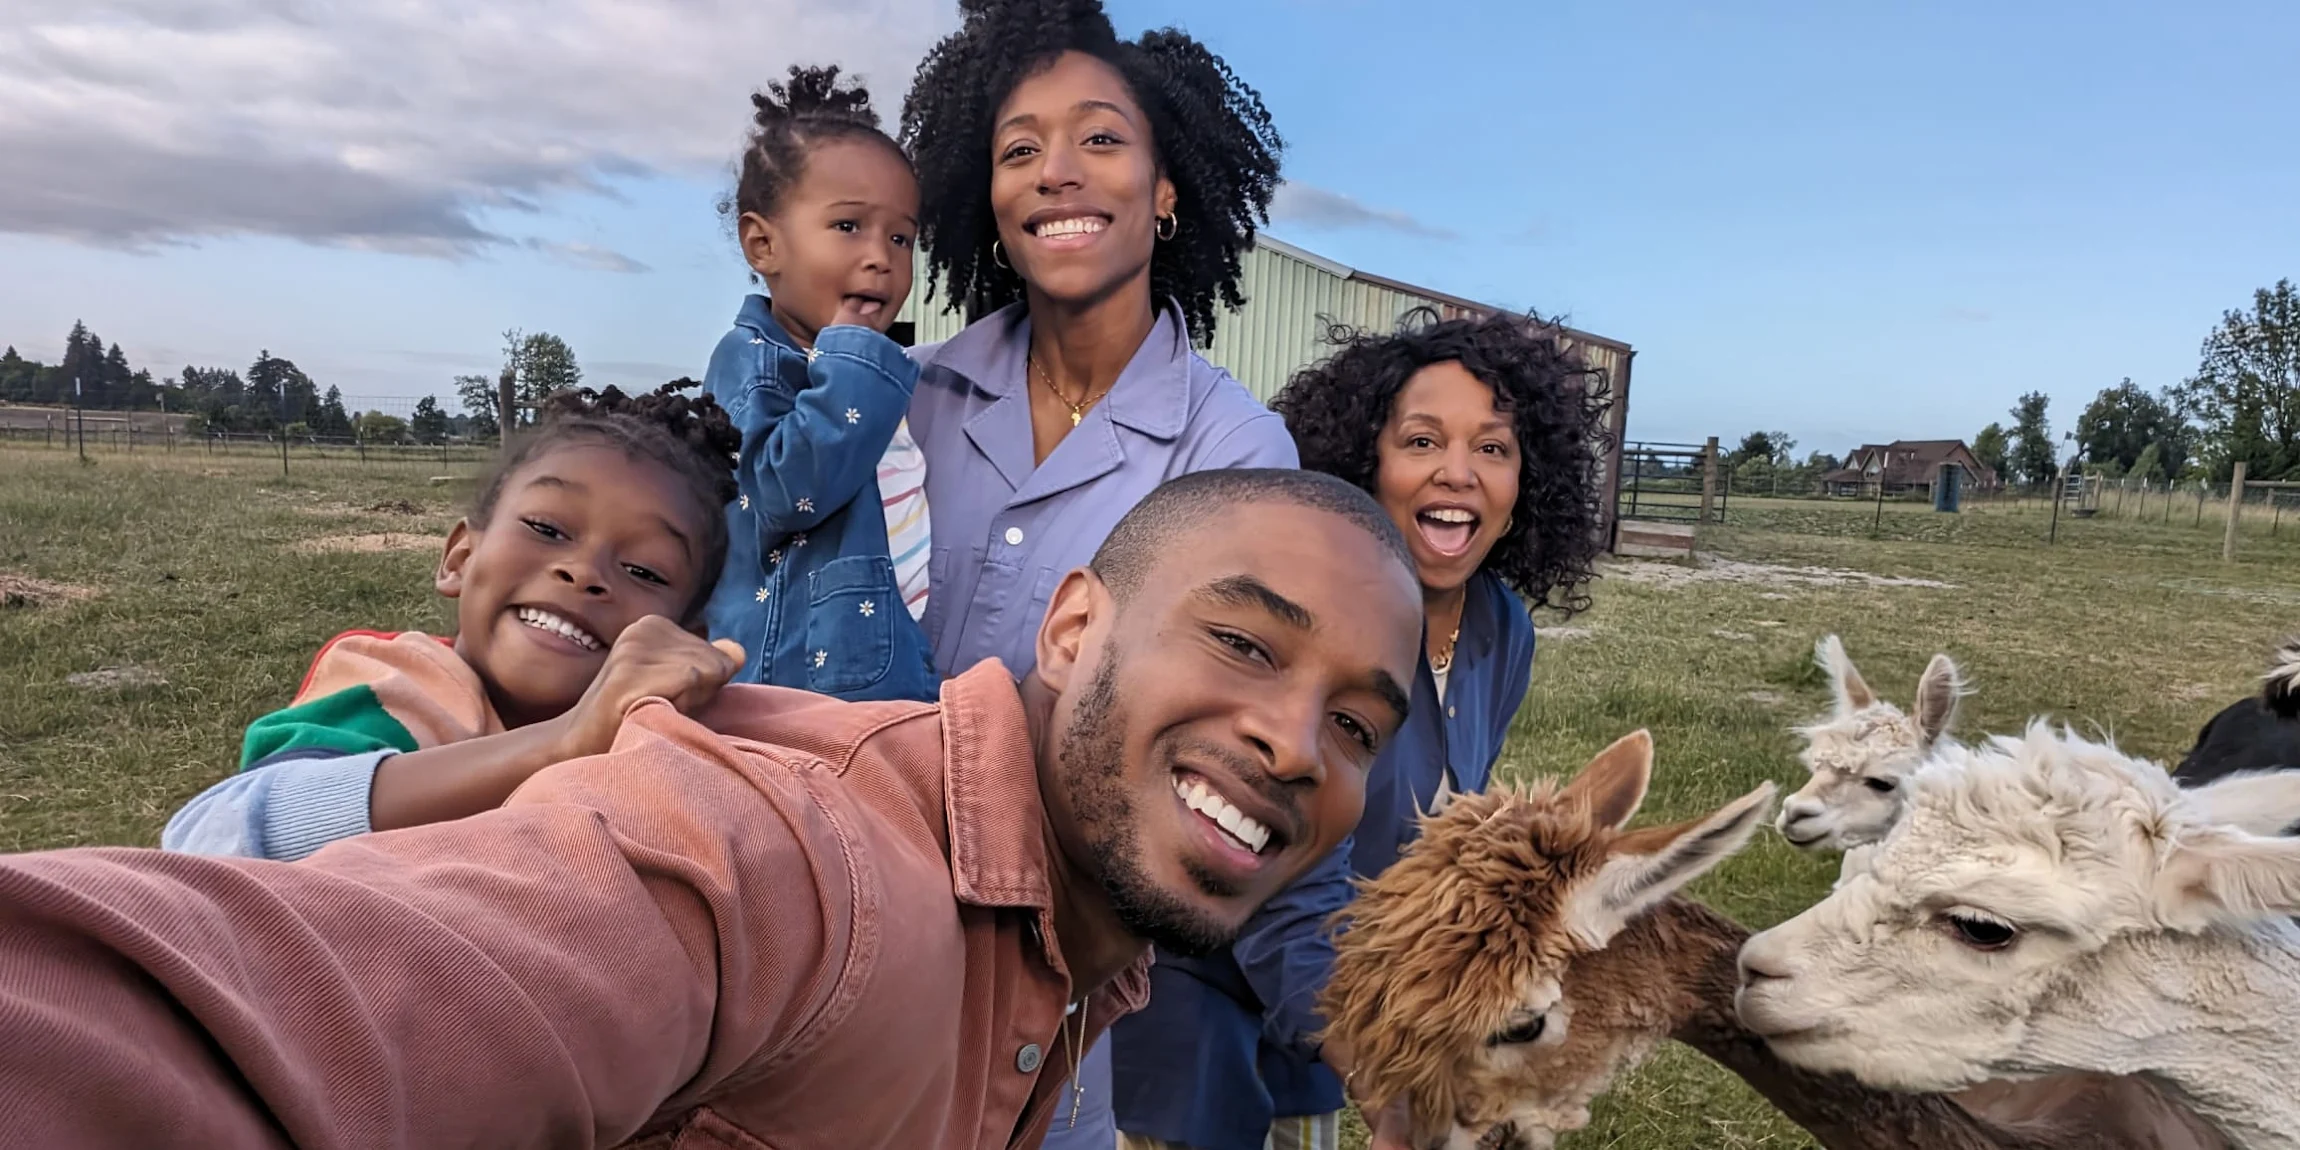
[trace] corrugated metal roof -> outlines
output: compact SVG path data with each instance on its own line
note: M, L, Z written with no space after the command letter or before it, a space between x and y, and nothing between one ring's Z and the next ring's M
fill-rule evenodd
M1258 398L1268 401L1296 371L1327 355L1324 339L1329 322L1385 331L1415 306L1429 306L1446 318L1505 310L1488 304L1367 273L1262 234L1241 260L1240 290L1248 302L1240 312L1218 314L1215 339L1205 356L1240 379ZM926 273L923 252L917 256L916 286L898 319L913 322L915 343L945 340L964 326L961 313L944 309L942 299L924 304ZM1627 343L1566 327L1567 338L1588 347L1591 360L1614 376L1632 351Z
M1242 257L1240 290L1248 302L1238 313L1218 313L1215 338L1203 354L1239 379L1259 399L1267 403L1295 373L1330 354L1325 338L1330 323L1378 331L1390 330L1410 309L1427 305L1446 318L1508 310L1485 303L1367 273L1268 236L1258 235L1254 246ZM1624 342L1565 327L1562 334L1601 374L1612 403L1607 422L1612 442L1603 460L1608 538L1624 437L1633 348ZM914 323L914 343L927 343L949 338L963 326L963 313L944 309L942 299L922 307L926 276L923 252L919 253L914 291L897 319Z

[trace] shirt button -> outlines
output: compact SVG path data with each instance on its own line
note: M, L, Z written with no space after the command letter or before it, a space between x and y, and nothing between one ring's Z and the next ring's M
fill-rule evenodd
M1035 1073L1042 1063L1042 1054L1040 1046L1036 1044L1026 1044L1020 1048L1016 1057L1016 1069L1024 1074Z
M1447 714L1450 719L1456 715L1456 710L1453 706L1449 705L1447 709Z
M1004 534L1004 541L1011 546L1019 546L1026 536L1020 527L1009 527Z

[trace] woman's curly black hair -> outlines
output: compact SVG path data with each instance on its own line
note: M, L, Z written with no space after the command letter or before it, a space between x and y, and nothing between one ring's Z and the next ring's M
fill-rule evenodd
M1193 339L1202 347L1213 337L1217 301L1234 311L1246 302L1238 289L1241 255L1249 247L1279 183L1281 141L1258 94L1202 44L1174 28L1150 32L1131 42L1118 38L1099 0L961 0L962 27L933 48L922 61L903 109L899 138L914 159L924 205L919 238L928 255L928 296L938 281L972 320L1024 297L1022 280L992 256L998 230L990 198L994 118L1015 87L1069 50L1090 55L1114 67L1147 113L1158 169L1177 190L1174 238L1156 241L1150 271L1153 301L1178 300Z
M1456 362L1494 390L1496 406L1511 416L1521 463L1513 519L1482 564L1533 606L1575 613L1590 603L1583 589L1603 548L1603 494L1599 484L1601 458L1611 439L1605 425L1610 384L1564 343L1564 330L1539 318L1506 313L1442 321L1427 307L1409 310L1393 333L1373 333L1331 324L1326 338L1342 346L1332 356L1295 374L1270 405L1282 416L1298 447L1301 467L1334 475L1377 494L1378 441L1409 378L1432 363Z
M536 424L515 433L476 492L470 522L486 526L511 475L561 446L601 444L620 450L631 458L663 465L682 481L702 532L700 569L704 578L689 609L690 615L707 601L726 558L728 541L724 507L738 495L734 474L742 438L728 413L707 393L690 396L682 393L700 386L684 377L642 395L628 396L612 385L600 391L586 388L557 391L542 402Z

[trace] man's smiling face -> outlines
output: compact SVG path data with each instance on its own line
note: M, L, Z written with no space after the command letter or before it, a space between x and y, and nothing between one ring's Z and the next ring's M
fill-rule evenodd
M1359 822L1368 768L1402 722L1423 626L1419 588L1405 563L1360 525L1332 512L1271 499L1229 506L1195 529L1175 533L1121 596L1087 573L1073 573L1057 588L1041 644L1070 628L1076 656L1040 664L1059 692L1054 770L1045 772L1048 808L1064 852L1096 877L1129 931L1175 953L1198 953L1228 945L1252 911L1332 851Z

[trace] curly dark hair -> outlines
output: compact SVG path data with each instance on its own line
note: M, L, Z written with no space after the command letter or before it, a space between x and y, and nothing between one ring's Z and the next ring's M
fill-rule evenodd
M939 282L972 320L1024 297L1022 280L992 257L997 228L990 197L992 159L989 145L998 111L1019 82L1043 70L1065 51L1079 51L1113 66L1146 112L1158 168L1177 190L1174 238L1156 242L1150 272L1152 299L1178 301L1193 338L1201 347L1212 339L1217 301L1234 311L1246 302L1238 289L1241 255L1249 247L1277 188L1283 144L1258 94L1202 44L1177 29L1152 31L1131 42L1120 40L1098 0L961 0L962 27L933 48L921 62L903 109L899 138L913 156L924 205L919 237L928 254L928 297Z
M557 448L604 443L634 459L662 465L682 480L701 530L703 581L687 611L690 617L707 601L726 558L728 541L724 507L738 495L734 473L742 438L728 413L707 393L690 396L682 393L700 387L693 379L680 378L644 395L628 396L612 385L600 391L586 388L557 391L542 402L536 424L513 434L475 495L470 518L473 525L486 526L511 475Z
M732 195L717 204L720 215L731 219L749 213L771 218L778 209L785 193L803 177L809 152L823 143L842 140L876 140L909 165L908 155L883 130L867 89L850 79L842 83L838 66L791 66L787 80L771 82L765 91L752 93L753 128L743 153L737 185Z
M1600 465L1611 436L1605 426L1610 384L1565 345L1563 329L1534 315L1503 314L1441 321L1431 308L1409 310L1393 333L1373 333L1330 323L1326 339L1341 346L1328 358L1296 373L1272 402L1297 444L1301 467L1334 475L1377 493L1378 441L1400 392L1416 372L1435 363L1456 362L1494 390L1497 408L1510 414L1522 461L1513 520L1481 565L1534 606L1573 614L1590 604L1583 588L1604 545Z

